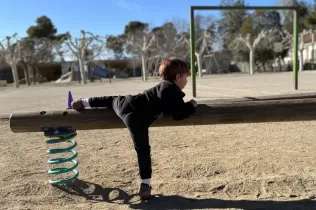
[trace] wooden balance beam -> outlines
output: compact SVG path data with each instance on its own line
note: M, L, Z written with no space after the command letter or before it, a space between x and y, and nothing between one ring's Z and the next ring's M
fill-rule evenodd
M200 125L223 124L246 123L276 122L295 121L309 121L316 120L316 93L309 93L307 94L299 94L272 96L243 98L222 100L200 101L195 113L190 118L180 121L176 121L169 117L165 117L152 123L152 127L179 126ZM125 128L123 122L115 115L114 111L103 108L104 109L87 109L80 111L76 111L71 109L33 112L19 112L0 115L1 120L9 120L11 130L16 133L35 132L42 132L41 127L48 127L71 126L76 130L85 130L106 129Z

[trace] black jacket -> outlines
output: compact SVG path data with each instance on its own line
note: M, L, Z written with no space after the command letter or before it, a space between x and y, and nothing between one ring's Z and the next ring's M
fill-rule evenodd
M135 112L147 118L152 121L162 114L166 116L171 116L175 120L182 120L188 117L195 112L195 108L192 103L188 102L184 102L183 98L185 95L177 85L171 82L167 81L163 81L151 88L146 90L142 93L134 95L128 95L124 96L132 107ZM96 107L96 104L105 104L101 101L109 97L95 97L89 99L90 107Z

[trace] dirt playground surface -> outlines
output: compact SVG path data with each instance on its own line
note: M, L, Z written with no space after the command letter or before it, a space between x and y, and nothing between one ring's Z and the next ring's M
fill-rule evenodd
M137 195L139 184L138 168L132 142L126 129L78 131L77 146L80 176L73 184L54 187L47 183L48 179L56 177L47 174L47 170L54 166L47 164L48 159L57 157L46 153L48 148L64 147L65 145L52 146L47 144L43 133L11 133L8 121L0 121L0 209L37 209L41 210L54 209L165 209L316 209L316 171L315 132L316 122L298 122L221 125L156 128L150 128L150 140L152 151L153 173L152 182L155 199L142 203ZM71 90L74 98L115 94L137 93L159 82L153 79L145 83L135 80L108 81L92 83L83 86L76 83L65 85L45 84L28 87L23 85L18 89L10 87L0 88L1 113L66 109L68 91ZM316 92L316 72L305 72L300 75L299 90L294 91L292 73L222 76L214 76L198 79L197 100L280 94L306 92ZM191 81L186 88L186 100L191 99Z

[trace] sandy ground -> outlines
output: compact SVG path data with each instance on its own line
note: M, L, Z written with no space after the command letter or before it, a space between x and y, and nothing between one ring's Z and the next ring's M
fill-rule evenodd
M316 209L316 159L314 130L316 122L274 123L198 126L170 128L150 128L153 165L153 193L158 197L145 203L140 202L137 193L139 184L138 169L135 152L126 129L78 131L77 146L80 176L73 184L54 187L46 182L52 177L46 171L53 166L47 164L47 160L54 156L46 154L46 150L51 147L44 141L48 139L41 133L11 133L8 121L0 121L0 209L144 209L305 209ZM145 83L137 80L126 80L128 81L98 82L84 86L76 84L62 85L46 84L16 89L9 87L0 89L0 113L23 111L62 109L66 108L68 90L72 91L74 98L112 94L136 93L157 83L157 80L151 80ZM198 79L198 100L214 98L226 98L304 92L316 92L316 72L307 72L300 75L300 90L294 91L292 73L234 76L215 76ZM187 94L186 99L191 97L191 82L185 90Z

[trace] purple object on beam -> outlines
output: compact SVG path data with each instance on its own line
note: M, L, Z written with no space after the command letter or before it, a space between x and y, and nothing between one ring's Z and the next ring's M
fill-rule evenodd
M72 108L71 104L73 100L73 98L71 92L72 91L69 91L68 96L68 109L71 109Z

